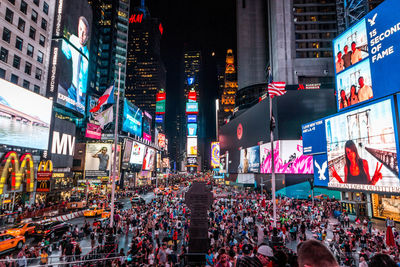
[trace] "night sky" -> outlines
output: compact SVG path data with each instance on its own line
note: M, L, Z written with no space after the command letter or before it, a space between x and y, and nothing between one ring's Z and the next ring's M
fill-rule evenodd
M147 0L145 3L149 10L152 17L160 18L163 25L164 31L161 43L161 52L162 58L167 70L167 112L166 116L167 134L171 137L174 133L175 124L170 122L176 117L176 107L183 89L183 80L182 76L183 68L183 48L187 47L194 50L201 50L203 62L203 78L200 85L201 89L200 96L200 110L206 111L204 115L206 123L202 124L204 132L204 138L209 142L215 138L215 117L214 110L210 106L214 107L218 88L217 80L216 63L224 64L227 49L230 48L236 52L236 21L235 0L179 0L175 1L167 0ZM134 6L140 5L140 0L134 0ZM213 58L210 54L214 51L216 55Z

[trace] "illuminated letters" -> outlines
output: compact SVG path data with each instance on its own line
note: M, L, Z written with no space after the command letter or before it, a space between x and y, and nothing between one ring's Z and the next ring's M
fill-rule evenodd
M26 182L26 192L32 192L34 188L34 167L32 155L28 153L23 154L18 161L18 156L16 152L10 150L5 156L3 163L3 167L1 172L0 183L0 194L2 194L6 183L11 171L11 191L19 190L21 186L22 182L23 176L25 176ZM21 162L21 164L18 163Z

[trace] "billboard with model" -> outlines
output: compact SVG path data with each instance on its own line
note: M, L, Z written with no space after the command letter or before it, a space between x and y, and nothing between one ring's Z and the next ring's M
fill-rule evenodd
M128 132L137 136L140 137L142 136L142 126L143 112L136 106L126 99L124 99L123 117L123 121L122 130L126 132Z

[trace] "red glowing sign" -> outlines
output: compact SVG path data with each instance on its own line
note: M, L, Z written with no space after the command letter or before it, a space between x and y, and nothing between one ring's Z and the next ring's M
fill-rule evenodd
M163 33L163 27L161 23L159 25L159 29L161 36Z
M188 96L189 101L191 101L196 102L197 98L197 96L196 91L189 91Z
M129 19L129 23L141 23L143 18L143 14L133 14Z
M163 101L161 100L166 100L166 93L164 92L160 92L156 94L156 102Z

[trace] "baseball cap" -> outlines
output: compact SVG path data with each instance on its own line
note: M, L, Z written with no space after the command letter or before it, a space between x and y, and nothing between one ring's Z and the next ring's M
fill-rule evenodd
M246 245L243 245L242 250L244 254L250 254L253 249L252 245L248 244L244 244Z
M272 248L266 245L261 245L258 249L258 251L257 252L262 255L268 257L272 257L270 258L274 257L274 254Z

